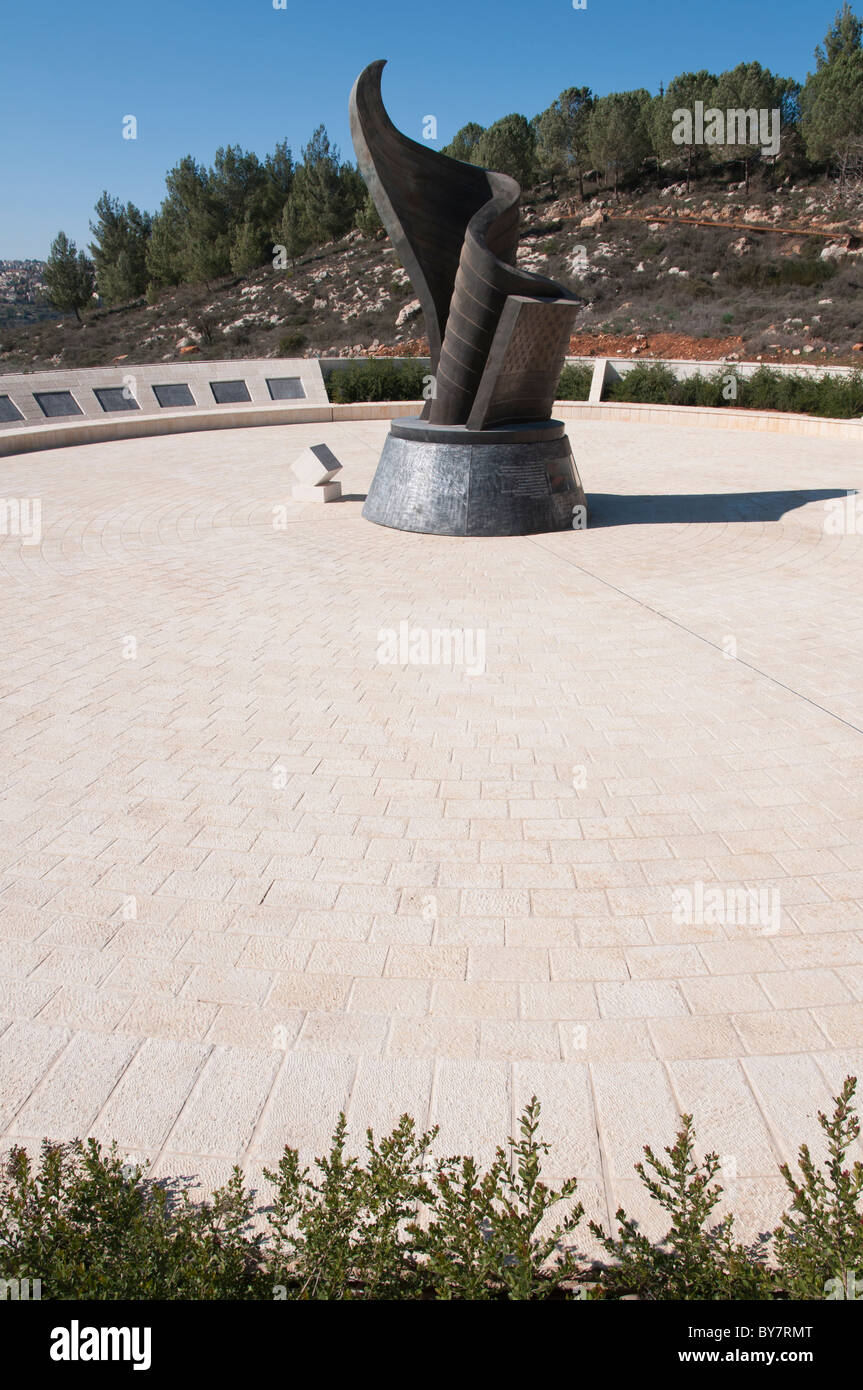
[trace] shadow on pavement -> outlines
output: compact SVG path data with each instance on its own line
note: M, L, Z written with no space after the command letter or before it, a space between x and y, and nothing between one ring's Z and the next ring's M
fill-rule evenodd
M588 493L589 524L590 528L627 525L778 521L788 512L811 503L845 497L849 489L799 489L757 492L639 495Z

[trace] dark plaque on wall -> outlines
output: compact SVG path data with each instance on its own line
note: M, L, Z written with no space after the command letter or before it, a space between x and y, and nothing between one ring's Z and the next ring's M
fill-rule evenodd
M140 405L128 387L106 387L93 389L103 412L136 411L140 409Z
M84 414L77 402L69 391L55 391L34 393L34 397L44 416L54 418Z
M153 390L160 407L165 408L172 408L194 406L195 401L188 383L170 383L162 385L153 385Z
M299 377L285 377L281 378L267 378L267 384L271 399L276 400L304 399L306 395L302 381Z
M241 379L236 380L211 382L210 386L214 399L218 404L239 403L251 402L251 397L245 381Z

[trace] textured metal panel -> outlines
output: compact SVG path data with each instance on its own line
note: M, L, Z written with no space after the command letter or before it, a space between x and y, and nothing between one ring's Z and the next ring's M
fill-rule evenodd
M547 419L553 406L557 385L564 362L578 305L566 300L537 300L511 296L506 303L468 422L469 428L482 429L510 421Z
M380 524L397 529L445 535L467 535L467 512L471 451L471 445L438 444L407 440L389 434L363 509L363 516Z

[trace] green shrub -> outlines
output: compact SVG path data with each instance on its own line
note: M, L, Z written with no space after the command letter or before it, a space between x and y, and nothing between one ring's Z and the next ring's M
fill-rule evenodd
M639 363L618 380L609 384L604 397L610 401L769 410L813 415L831 418L855 418L863 416L863 373L856 371L849 376L816 375L808 373L787 374L762 366L750 377L745 377L731 364L719 368L709 376L696 374L680 381L664 363ZM735 388L729 389L730 378Z
M858 371L847 377L807 374L788 375L774 372L762 366L750 379L741 381L740 403L748 408L783 411L836 418L853 418L863 415L863 374Z
M484 1175L471 1157L440 1160L430 1181L421 1183L419 1194L431 1217L426 1227L411 1226L424 1271L438 1298L472 1300L503 1298L519 1301L545 1299L556 1294L564 1280L575 1280L578 1270L574 1253L562 1247L564 1240L576 1229L584 1213L580 1203L575 1203L560 1224L539 1236L538 1230L553 1207L574 1197L578 1182L572 1177L556 1192L541 1182L541 1162L550 1147L536 1138L540 1108L535 1096L520 1117L520 1140L509 1139L509 1153L498 1147L492 1167Z
M827 1159L820 1170L805 1145L799 1151L800 1176L781 1166L793 1199L776 1230L748 1247L735 1239L733 1213L713 1221L722 1194L716 1153L697 1161L692 1116L684 1115L675 1142L660 1159L648 1146L636 1169L652 1200L668 1214L669 1228L661 1241L651 1241L622 1208L617 1212L618 1236L589 1223L611 1262L591 1267L572 1245L583 1214L574 1177L553 1191L542 1180L542 1162L550 1148L537 1137L540 1108L535 1096L522 1113L518 1132L485 1170L470 1156L430 1158L437 1129L419 1133L407 1115L379 1142L367 1131L364 1161L348 1153L346 1119L340 1115L328 1155L301 1169L297 1150L286 1147L276 1171L264 1174L275 1190L270 1203L257 1208L239 1170L207 1201L195 1202L188 1179L155 1181L95 1141L43 1145L37 1165L19 1147L12 1150L0 1175L0 1279L39 1280L44 1299L367 1300L416 1299L533 1301L552 1297L663 1300L748 1300L852 1298L863 1285L863 1163L847 1164L847 1152L861 1132L853 1104L856 1080L847 1078L831 1118L818 1116L827 1141ZM550 1222L556 1207L564 1213L555 1227Z
M719 408L728 405L740 406L743 380L732 368L722 368L708 376L697 374L676 382L673 394L673 404ZM728 384L733 381L733 388Z
M269 1268L276 1296L297 1300L409 1298L421 1296L423 1287L409 1230L416 1215L416 1202L427 1150L435 1131L417 1136L413 1121L404 1115L390 1136L376 1144L371 1130L367 1134L367 1165L345 1155L346 1121L340 1115L328 1157L316 1159L314 1175L299 1166L297 1151L286 1147L277 1171L264 1174L277 1187L269 1222L276 1242Z
M305 335L297 331L283 335L280 339L278 345L278 352L280 356L287 357L295 356L299 352L307 345L307 339Z
M613 401L645 403L667 403L672 399L677 383L673 371L662 364L639 363L618 380L611 382L607 389L606 398Z
M555 399L583 401L588 399L593 375L593 369L590 365L582 363L572 363L564 366L559 379Z
M818 287L836 275L836 266L830 262L817 259L810 255L793 258L784 257L772 262L758 260L746 261L732 270L728 277L730 283L737 286L765 290L776 290L791 286L801 286L807 288Z
M576 1276L573 1255L557 1250L561 1241L581 1221L582 1209L577 1205L559 1226L541 1237L536 1229L553 1207L575 1194L574 1178L554 1193L541 1182L541 1159L548 1147L536 1138L540 1107L534 1097L521 1116L519 1141L511 1140L509 1155L500 1147L490 1168L483 1173L471 1157L439 1159L428 1172L428 1150L438 1130L417 1134L412 1119L404 1115L390 1136L378 1143L368 1131L365 1164L345 1156L346 1124L340 1115L329 1155L315 1162L316 1175L300 1168L296 1151L286 1148L277 1171L265 1174L277 1187L270 1223L277 1242L269 1267L281 1296L288 1299L407 1299L433 1296L442 1299L537 1299L555 1294L563 1279ZM417 1205L425 1207L426 1221L417 1221Z
M37 1169L22 1148L11 1150L0 1185L0 1278L40 1278L44 1297L55 1299L247 1299L266 1295L262 1279L261 1236L252 1234L253 1203L236 1168L228 1184L203 1203L192 1202L188 1186L159 1184L145 1178L140 1168L125 1166L114 1148L105 1149L93 1139L84 1144L77 1140L67 1144L44 1143Z
M374 358L363 362L356 362L344 368L336 368L330 376L327 386L330 401L341 404L375 401L419 400L423 398L425 380L431 370L423 361L399 363L387 358Z
M605 1276L603 1291L609 1297L635 1296L644 1300L758 1300L772 1297L772 1278L766 1267L764 1246L746 1247L733 1240L733 1214L711 1226L710 1219L724 1189L714 1181L721 1162L715 1153L708 1153L700 1164L693 1159L695 1138L690 1115L684 1115L674 1145L665 1149L669 1162L658 1159L650 1147L645 1146L645 1162L636 1163L636 1171L653 1199L668 1213L672 1221L665 1238L657 1244L649 1240L622 1208L615 1213L621 1236L613 1239L594 1221L590 1227L615 1262Z
M785 1213L775 1235L778 1276L792 1299L818 1299L830 1290L834 1297L854 1296L850 1284L852 1277L863 1295L863 1162L846 1164L848 1150L860 1135L860 1125L852 1106L857 1080L849 1077L845 1082L831 1119L819 1112L819 1122L827 1140L828 1158L822 1172L816 1168L807 1144L800 1147L798 1161L801 1178L794 1177L787 1163L779 1169L792 1195L791 1211Z

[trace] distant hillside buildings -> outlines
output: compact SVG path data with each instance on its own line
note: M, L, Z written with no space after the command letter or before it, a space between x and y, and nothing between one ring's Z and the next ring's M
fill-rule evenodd
M36 260L0 260L0 299L21 303L37 303L42 296L44 262Z
M56 317L56 313L45 300L43 276L44 262L37 260L0 260L0 324L23 324Z

